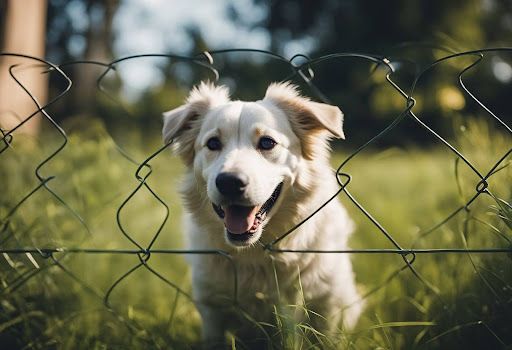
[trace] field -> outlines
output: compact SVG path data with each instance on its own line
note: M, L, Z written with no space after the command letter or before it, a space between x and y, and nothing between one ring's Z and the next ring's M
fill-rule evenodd
M166 218L165 202L171 214L152 245L152 249L178 249L182 247L180 228L180 203L176 188L184 167L166 151L150 161L152 171L147 179L151 192L144 186L129 197L139 184L134 175L140 163L161 146L158 136L149 142L127 132L118 142L131 160L118 149L99 121L65 125L69 138L66 148L39 169L43 177L55 176L46 184L55 195L41 187L9 215L12 208L39 184L34 174L35 168L62 143L62 138L47 129L44 139L15 138L13 147L0 154L0 178L3 192L0 198L0 236L2 249L26 247L73 247L120 250L137 248L125 234L144 248L151 243ZM183 255L153 253L149 256L118 253L112 254L60 252L49 254L35 252L30 254L4 253L0 260L1 297L0 302L0 343L4 349L103 349L198 348L200 320L193 304L186 295L190 290L190 275ZM316 346L300 335L307 326L303 324L279 327L285 348L416 349L459 349L506 348L512 345L512 282L511 253L417 253L413 265L419 276L413 274L399 254L352 254L358 283L367 300L366 310L355 331L334 339L318 334ZM434 230L429 230L472 199L479 180L466 164L438 143L430 148L393 148L365 150L350 160L342 170L353 178L346 189L370 213L403 248L511 248L512 230L510 202L512 198L510 155L488 180L490 194L484 192L468 207ZM473 121L461 128L453 143L484 176L511 147L511 137L500 133L486 123ZM393 245L345 194L339 196L358 225L350 243L353 249L394 249ZM350 154L349 150L336 148L332 160L334 169ZM139 174L144 177L149 171L143 166ZM186 294L178 294L173 285L179 286ZM125 278L119 279L133 268L137 268Z

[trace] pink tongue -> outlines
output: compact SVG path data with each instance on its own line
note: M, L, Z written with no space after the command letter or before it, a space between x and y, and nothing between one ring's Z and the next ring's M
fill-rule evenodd
M258 207L252 207L238 206L235 205L231 206L227 206L224 210L225 214L224 221L226 227L228 231L234 234L241 234L246 232L250 230L254 224L258 210Z

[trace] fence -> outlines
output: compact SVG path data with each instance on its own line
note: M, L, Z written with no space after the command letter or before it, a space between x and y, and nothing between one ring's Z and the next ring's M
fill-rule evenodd
M468 215L472 205L481 197L491 198L496 204L496 209L505 222L510 219L512 205L493 193L489 180L508 166L512 147L503 153L491 167L482 172L457 148L431 128L429 124L413 111L415 104L415 89L419 81L434 68L443 63L461 57L467 57L473 60L458 74L460 88L470 100L474 101L507 135L512 134L512 128L482 102L464 84L464 76L480 63L487 53L512 52L511 48L495 48L448 54L435 61L416 74L412 85L405 89L394 81L395 63L385 57L352 53L338 53L312 59L304 55L297 55L289 59L264 51L238 49L206 52L190 57L170 55L140 55L121 58L108 63L100 62L70 62L59 65L39 58L12 53L4 53L0 55L31 60L36 64L46 68L48 73L57 74L66 81L66 88L54 97L45 105L41 105L17 77L13 65L10 69L10 76L31 98L35 107L34 112L22 118L17 126L9 130L1 130L0 165L2 165L2 156L13 151L12 145L15 140L15 131L41 113L45 123L59 133L61 142L52 150L51 154L33 168L38 185L17 197L5 199L9 209L0 221L0 252L12 269L17 270L16 258L23 255L32 262L33 267L20 273L12 280L4 280L3 295L13 293L36 276L52 268L59 269L103 302L106 308L131 329L142 329L111 304L111 295L122 282L141 269L153 275L177 291L174 306L180 296L191 299L190 294L151 265L151 257L158 255L215 254L231 260L230 252L215 250L157 249L155 243L168 223L171 211L168 205L152 187L149 180L153 171L151 162L168 148L170 143L158 148L140 163L126 155L137 168L134 175L138 183L117 208L116 219L119 231L133 249L117 249L57 246L16 246L17 227L12 222L18 211L38 193L45 192L52 196L87 232L91 231L84 219L51 185L57 176L42 174L45 167L60 156L67 146L68 138L65 131L46 110L63 98L70 90L72 83L63 70L66 66L92 64L105 68L97 82L98 89L108 95L103 85L105 77L122 62L149 57L161 57L182 62L188 62L211 71L217 79L222 75L222 71L215 67L216 58L223 55L241 53L255 53L281 62L290 68L288 79L298 79L309 87L317 99L329 102L327 98L315 84L314 67L329 61L347 58L366 61L375 65L376 69L386 69L385 80L403 99L405 108L388 126L352 153L338 167L335 174L340 188L319 208L273 241L260 246L270 254L302 253L329 254L379 254L399 256L403 261L400 267L384 278L383 283L364 294L365 299L387 285L404 271L408 271L431 293L438 296L442 294L439 288L431 283L415 267L419 255L466 255L470 257L476 254L512 254L510 246L463 248L440 247L428 248L407 248L396 239L394 233L387 230L351 192L352 176L345 170L349 162L381 139L406 120L411 120L431 135L441 147L449 152L456 158L456 169L464 168L477 177L472 195L466 202L446 213L444 219L431 223L431 227L423 230L417 234L417 241L446 225L457 217ZM341 251L293 250L279 248L278 243L288 236L293 235L295 230L339 195L343 195L394 248L378 249L350 249ZM78 254L97 255L127 255L136 257L137 261L112 283L105 293L101 293L65 265L65 257ZM149 194L166 213L154 232L148 244L144 244L130 233L123 220L123 214L136 195L142 192ZM507 346L506 340L482 320L475 320L474 324L484 326L500 346ZM236 272L233 283L235 292L233 303L236 304L237 277ZM480 274L481 281L492 289L485 277ZM40 267L41 258L49 263ZM0 330L8 329L9 325L0 326ZM504 282L507 289L511 284ZM234 272L237 266L233 263ZM128 153L120 149L123 154Z

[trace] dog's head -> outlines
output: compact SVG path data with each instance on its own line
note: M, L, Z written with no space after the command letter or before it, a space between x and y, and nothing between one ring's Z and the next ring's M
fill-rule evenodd
M211 208L224 223L226 241L236 247L248 246L258 241L266 224L278 209L284 192L291 188L298 176L301 163L315 160L326 155L327 140L332 137L343 138L341 111L337 107L314 102L299 95L295 86L285 83L270 85L263 100L253 102L231 101L227 88L203 83L191 91L185 105L164 113L163 137L166 143L173 141L175 150L195 175L198 184L203 184L206 188L197 190L206 192Z

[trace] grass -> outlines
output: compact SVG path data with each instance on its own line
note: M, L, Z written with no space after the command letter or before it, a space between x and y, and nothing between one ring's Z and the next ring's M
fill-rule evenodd
M110 309L103 304L110 287L129 270L140 265L139 256L131 254L87 254L55 253L52 258L34 254L4 254L0 259L0 344L8 349L96 349L197 348L200 331L200 319L192 302L143 266L118 283L108 296ZM278 327L285 348L416 349L470 349L510 347L512 343L512 274L510 254L418 254L413 264L420 278L405 268L402 257L392 254L354 254L352 258L361 292L367 295L367 308L355 331L333 338L317 333L305 324L296 324L289 316L296 305L275 307ZM44 176L55 176L47 185L57 196L41 187L8 218L9 210L37 185L33 169L63 141L47 129L39 139L14 138L13 148L0 154L0 176L4 189L0 201L1 248L34 247L82 247L108 249L136 249L122 233L116 221L117 210L139 184L134 175L138 166L121 154L100 123L88 121L87 126L68 124L69 142L65 149L40 170ZM489 190L496 198L483 194L447 223L432 231L428 230L466 203L474 193L479 179L447 149L438 146L430 149L407 149L367 150L353 158L342 170L353 177L347 189L403 248L486 248L511 246L511 167L507 166L489 178ZM176 189L184 167L168 154L161 154L151 161L152 173L148 179L149 187L169 206L170 217L153 245L153 249L177 249L183 246L180 230L180 204ZM510 149L511 139L482 122L469 122L453 142L482 173L486 173L498 159ZM166 216L166 209L144 186L121 208L119 221L123 230L143 247L150 243ZM356 249L395 248L345 195L340 197L358 225L350 245ZM167 280L190 292L189 271L182 255L152 254L147 265ZM121 145L139 163L160 146L158 137L149 145L127 133ZM337 167L348 155L340 150L333 155L333 165ZM241 345L233 339L235 348Z

